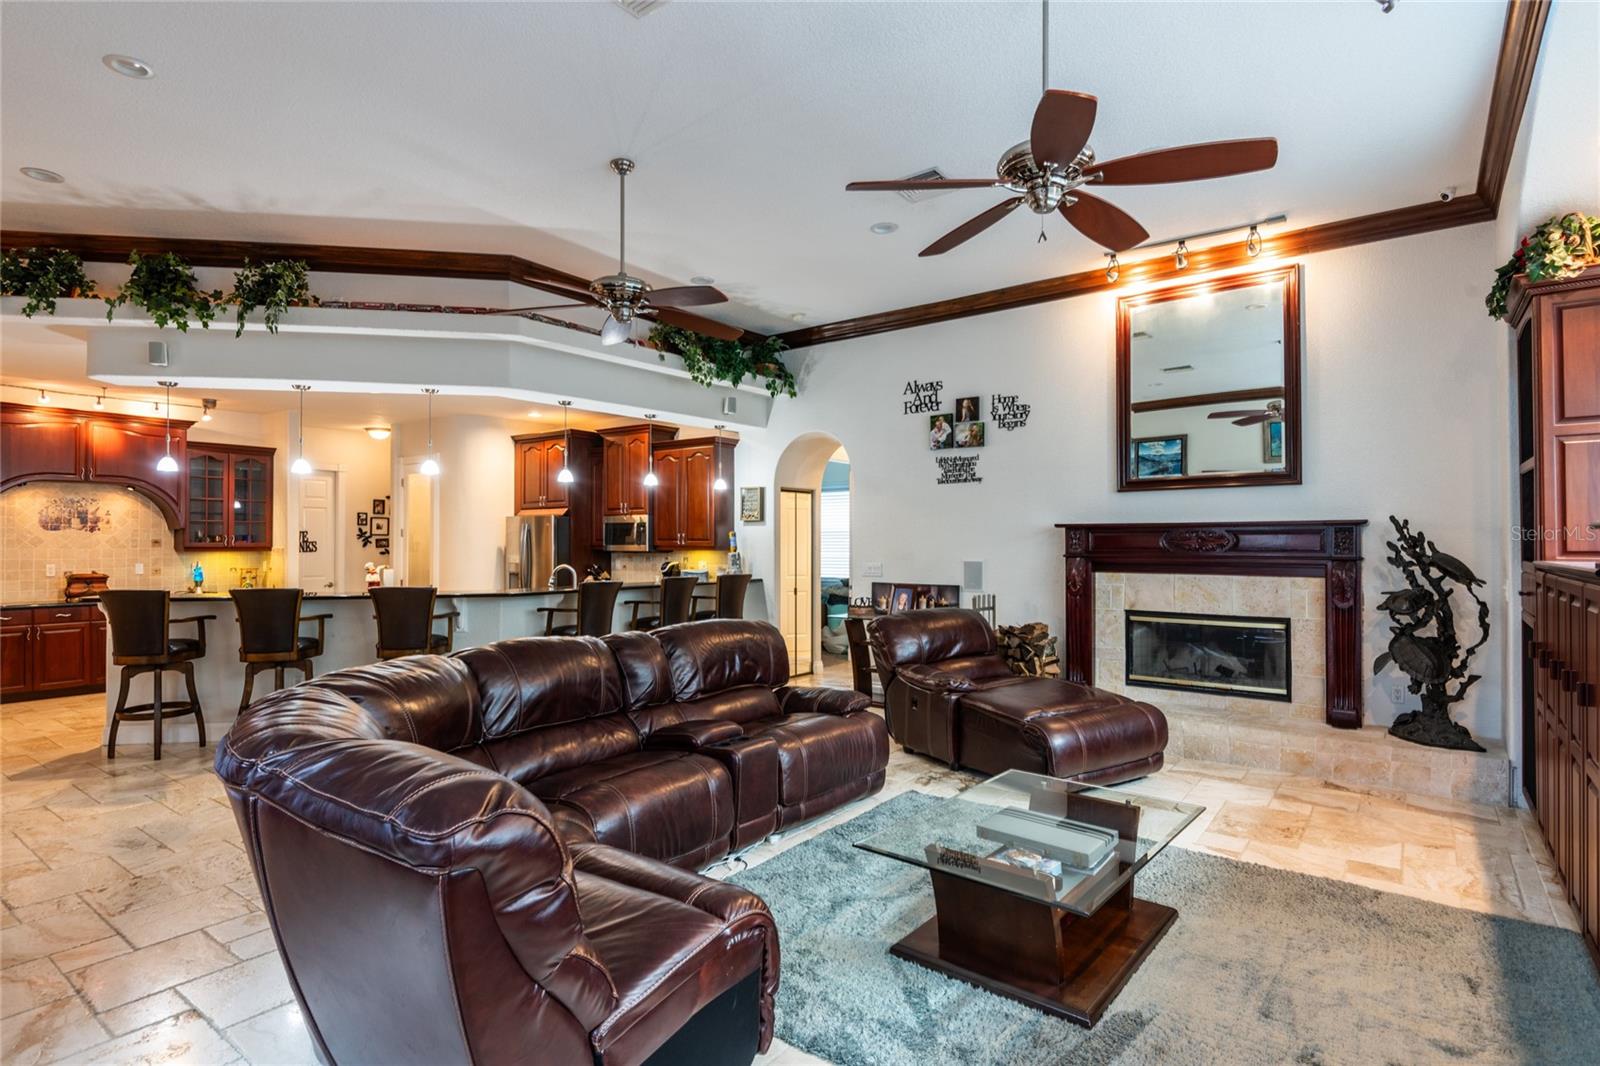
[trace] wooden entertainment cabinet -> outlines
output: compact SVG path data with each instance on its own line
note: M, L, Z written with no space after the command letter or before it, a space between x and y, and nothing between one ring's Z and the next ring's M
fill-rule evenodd
M1590 950L1600 965L1600 697L1600 506L1600 268L1592 268L1577 277L1531 284L1517 278L1510 291L1507 321L1516 332L1518 471L1516 532L1521 564L1521 641L1525 658L1521 696L1521 772L1524 795L1533 807Z

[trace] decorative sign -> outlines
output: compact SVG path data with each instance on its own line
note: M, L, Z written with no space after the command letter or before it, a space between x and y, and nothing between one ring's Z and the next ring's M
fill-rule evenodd
M764 486L740 488L740 522L745 523L760 523L764 521Z
M299 551L302 553L316 553L318 550L318 543L309 538L309 531L305 530L299 530Z
M902 393L904 414L926 414L937 412L941 405L941 395L944 385L942 381L919 382L913 379L907 383Z
M991 399L990 418L998 427L1009 431L1025 427L1031 412L1031 405L1019 402L1017 395L992 394Z
M935 457L939 470L937 484L977 483L983 481L977 470L979 455L939 455Z

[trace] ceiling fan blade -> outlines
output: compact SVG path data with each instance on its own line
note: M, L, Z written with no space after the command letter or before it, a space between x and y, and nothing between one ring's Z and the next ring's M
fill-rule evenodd
M650 290L647 297L649 303L653 306L679 307L708 305L727 301L727 296L712 286L679 286L670 288Z
M587 307L594 305L590 303L564 303L562 304L512 308L494 312L498 314L517 315L529 312L536 312L560 309Z
M1097 112L1097 98L1091 95L1063 90L1050 89L1045 92L1035 111L1030 132L1030 151L1036 163L1050 162L1062 167L1072 163L1089 139Z
M1002 202L969 220L943 236L920 252L918 257L926 257L942 254L960 245L995 224L1007 215L1023 201L1023 197L1017 196Z
M999 185L998 180L991 178L979 179L898 180L849 182L846 186L846 191L904 191L946 189L985 188Z
M1145 228L1125 212L1106 201L1090 195L1079 188L1069 194L1077 202L1069 204L1064 200L1058 209L1065 219L1083 234L1113 252L1126 251L1146 241L1149 235Z
M659 321L727 341L737 341L745 332L741 327L730 325L670 307L654 307L651 312Z
M622 322L614 317L608 316L600 331L601 345L610 346L626 341L631 336L631 322Z
M1213 412L1206 415L1210 419L1227 419L1263 415L1269 413L1257 408L1250 410L1243 410L1221 411Z
M1207 179L1268 169L1276 164L1278 149L1275 137L1210 142L1146 152L1115 159L1089 167L1084 173L1108 185L1156 184Z
M1232 424L1238 426L1249 426L1259 424L1271 420L1273 416L1269 414L1259 414L1242 418L1235 420Z

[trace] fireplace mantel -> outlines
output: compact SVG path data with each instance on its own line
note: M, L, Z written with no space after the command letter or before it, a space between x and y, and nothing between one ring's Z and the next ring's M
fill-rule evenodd
M1326 620L1325 719L1330 726L1358 729L1362 722L1361 535L1365 520L1216 523L1057 524L1064 531L1066 566L1065 587L1066 608L1063 677L1084 684L1094 684L1094 571L1322 577L1326 583Z

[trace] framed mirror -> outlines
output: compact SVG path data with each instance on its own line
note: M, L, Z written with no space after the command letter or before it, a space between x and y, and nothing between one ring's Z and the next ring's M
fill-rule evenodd
M1301 483L1300 313L1297 265L1126 296L1118 302L1117 356L1118 491L1133 491Z

